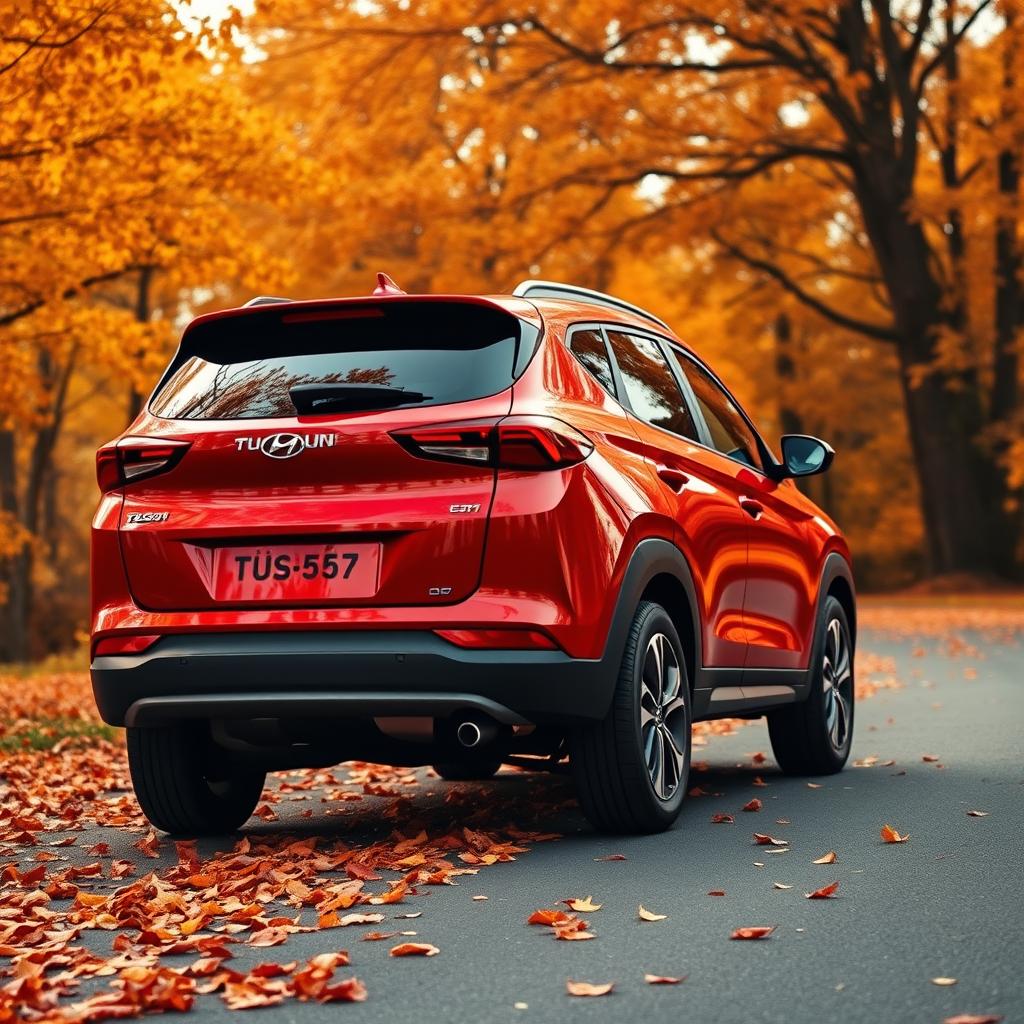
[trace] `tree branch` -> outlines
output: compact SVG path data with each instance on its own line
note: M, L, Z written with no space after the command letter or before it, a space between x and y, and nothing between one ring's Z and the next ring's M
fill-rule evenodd
M734 243L725 240L717 230L713 230L710 235L725 251L752 269L760 271L775 280L787 292L821 316L846 329L880 341L893 342L899 338L893 330L882 325L867 322L840 312L810 294L779 267L761 258L753 256Z

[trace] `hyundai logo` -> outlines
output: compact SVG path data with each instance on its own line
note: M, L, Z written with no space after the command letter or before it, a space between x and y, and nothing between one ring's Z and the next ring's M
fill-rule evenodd
M297 434L280 433L264 438L260 445L260 450L269 457L279 459L290 458L296 456L305 449L305 442L301 436Z
M334 447L336 435L328 433L322 433L302 435L289 432L282 432L261 438L250 436L235 437L234 442L238 451L260 451L269 458L280 459L292 458L308 448Z

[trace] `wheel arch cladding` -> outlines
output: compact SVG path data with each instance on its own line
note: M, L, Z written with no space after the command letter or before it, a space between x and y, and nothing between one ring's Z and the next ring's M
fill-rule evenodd
M833 551L826 559L822 573L821 585L819 591L819 609L826 597L833 596L838 600L846 613L851 635L851 641L855 648L857 632L856 611L856 600L852 572L844 557Z
M670 542L659 538L648 538L639 542L633 551L619 592L604 660L616 666L621 662L629 630L639 604L644 600L653 601L663 606L673 621L682 641L691 690L702 664L701 635L696 592L688 563L680 549Z

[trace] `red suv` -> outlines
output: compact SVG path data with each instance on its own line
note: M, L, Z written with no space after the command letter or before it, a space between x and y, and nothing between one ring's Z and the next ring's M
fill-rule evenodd
M687 786L693 720L767 715L775 757L787 773L835 773L847 759L852 736L855 603L848 547L837 528L790 479L827 470L833 450L810 436L786 435L778 459L710 368L658 318L621 300L574 286L529 280L508 296L407 295L381 274L373 296L315 302L264 298L193 320L143 413L96 457L101 498L93 526L92 680L103 720L126 727L131 774L140 805L156 827L181 834L235 830L256 807L267 771L359 759L402 765L432 764L445 779L485 778L517 755L569 756L584 813L600 829L637 832L665 829L677 818Z

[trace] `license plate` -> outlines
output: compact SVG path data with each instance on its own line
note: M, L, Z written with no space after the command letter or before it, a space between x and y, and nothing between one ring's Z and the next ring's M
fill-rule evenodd
M215 550L213 572L215 599L226 602L313 602L372 597L377 591L380 554L380 544L321 544L317 545L281 545L219 548Z

